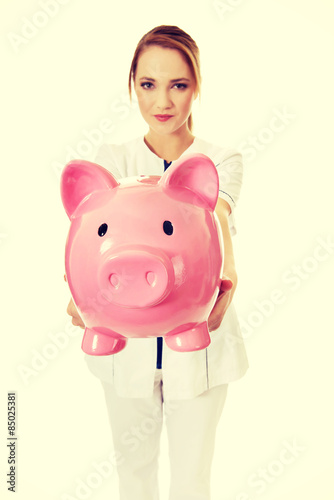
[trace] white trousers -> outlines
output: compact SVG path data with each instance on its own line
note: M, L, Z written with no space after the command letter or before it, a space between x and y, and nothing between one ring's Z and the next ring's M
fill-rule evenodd
M159 500L158 475L158 462L161 431L164 417L167 431L171 475L169 500L210 500L210 481L211 467L214 451L216 428L223 409L227 393L227 384L217 386L192 399L168 401L163 401L163 370L156 370L153 394L151 398L122 398L117 395L112 384L103 383L112 433L114 448L119 457L117 469L119 480L120 500Z

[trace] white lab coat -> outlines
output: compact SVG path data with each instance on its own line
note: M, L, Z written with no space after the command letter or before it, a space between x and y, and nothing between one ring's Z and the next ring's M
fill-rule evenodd
M192 352L177 352L170 349L164 341L162 355L162 363L164 391L164 399L175 400L194 398L203 392L215 386L232 382L243 376L248 368L248 361L234 305L230 304L220 327L211 333L211 344L205 349ZM122 397L141 398L150 397L153 391L157 357L157 338L141 338L139 339L129 339L126 348L114 355L97 357L86 355L86 360L90 371L103 381L113 384L118 395ZM107 169L117 178L141 175L162 175L164 171L164 161L150 150L144 141L143 136L121 145L105 144L99 149L95 162ZM196 137L193 143L183 154L202 153L210 157L217 167L220 183L218 195L230 204L231 212L229 219L230 230L232 235L236 233L234 209L239 197L242 180L242 157L236 150L218 147Z

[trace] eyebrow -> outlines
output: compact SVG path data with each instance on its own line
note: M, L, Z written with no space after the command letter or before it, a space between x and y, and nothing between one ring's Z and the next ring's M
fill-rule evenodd
M181 81L185 81L189 82L190 80L190 79L183 77L179 78L170 80L171 83L175 83ZM156 80L152 78L146 77L141 77L140 80L141 81L143 80L151 82L155 82Z

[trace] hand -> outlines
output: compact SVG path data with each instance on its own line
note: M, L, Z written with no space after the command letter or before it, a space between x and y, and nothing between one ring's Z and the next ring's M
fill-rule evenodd
M228 308L232 300L237 284L237 277L234 260L232 241L229 226L229 215L231 211L230 205L222 198L218 198L218 199L215 211L221 227L223 236L224 256L223 276L218 297L208 319L208 323L209 331L214 331L219 327Z
M84 329L85 327L85 325L82 320L73 301L72 297L67 308L67 314L69 314L72 318L72 324L75 326L79 326L79 327ZM64 279L67 283L67 279L65 274L64 277Z
M224 316L232 300L236 287L237 277L235 273L232 274L235 274L233 282L228 276L223 276L221 284L219 293L215 304L212 310L208 319L208 325L209 331L213 331L217 329L221 324Z

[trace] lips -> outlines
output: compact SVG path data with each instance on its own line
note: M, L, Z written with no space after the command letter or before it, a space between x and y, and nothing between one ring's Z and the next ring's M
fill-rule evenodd
M154 115L157 120L163 122L168 120L174 116L172 115L165 114L163 115Z

